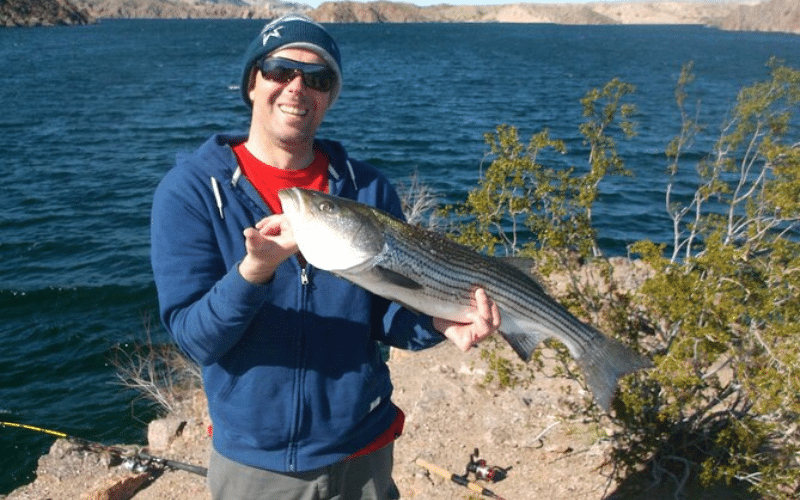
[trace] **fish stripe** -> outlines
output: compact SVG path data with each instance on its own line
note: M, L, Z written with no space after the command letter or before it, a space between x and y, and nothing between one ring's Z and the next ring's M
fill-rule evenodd
M280 193L284 209L292 224L308 224L318 230L294 231L303 255L316 255L320 261L309 260L312 265L327 264L326 269L371 291L429 315L457 321L468 321L467 315L474 307L474 290L482 287L500 310L502 335L523 359L527 360L540 341L548 337L562 341L575 359L598 403L608 411L619 376L651 365L649 361L617 341L608 338L595 328L581 321L546 293L533 277L501 260L480 254L443 236L402 222L381 211L363 204L321 193L294 188ZM349 266L335 267L346 262Z

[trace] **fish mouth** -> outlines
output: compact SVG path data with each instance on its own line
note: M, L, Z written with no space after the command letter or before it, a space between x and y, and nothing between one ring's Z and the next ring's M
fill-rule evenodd
M278 195L281 202L283 213L296 213L301 211L302 204L302 193L297 187L278 190Z

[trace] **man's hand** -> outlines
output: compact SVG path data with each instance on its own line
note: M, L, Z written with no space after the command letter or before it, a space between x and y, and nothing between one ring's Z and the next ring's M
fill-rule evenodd
M274 215L265 218L258 222L254 228L248 228L244 231L246 255L239 266L239 272L247 281L257 284L267 283L273 276L278 266L289 257L299 251L298 247L287 218L283 215Z
M496 304L489 298L484 290L480 288L475 291L476 309L469 314L471 321L467 323L459 323L439 318L433 318L433 326L465 352L499 329L501 322L499 310Z

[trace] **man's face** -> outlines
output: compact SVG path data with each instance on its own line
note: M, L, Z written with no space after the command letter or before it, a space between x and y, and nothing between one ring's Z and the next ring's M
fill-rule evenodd
M303 147L311 144L330 104L331 93L314 90L306 86L299 74L286 84L265 79L261 71L256 68L254 82L248 94L253 104L253 124L258 130L259 134L272 145L283 147ZM305 63L316 64L325 64L324 60L315 53L305 49L290 48L274 52L270 57L279 57Z

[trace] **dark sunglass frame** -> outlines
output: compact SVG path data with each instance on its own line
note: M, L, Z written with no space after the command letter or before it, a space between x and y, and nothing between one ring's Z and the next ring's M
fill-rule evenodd
M298 74L302 76L302 80L305 86L311 89L322 92L329 92L333 87L336 80L336 73L326 65L304 63L279 57L261 59L256 64L265 79L285 84L291 82Z

